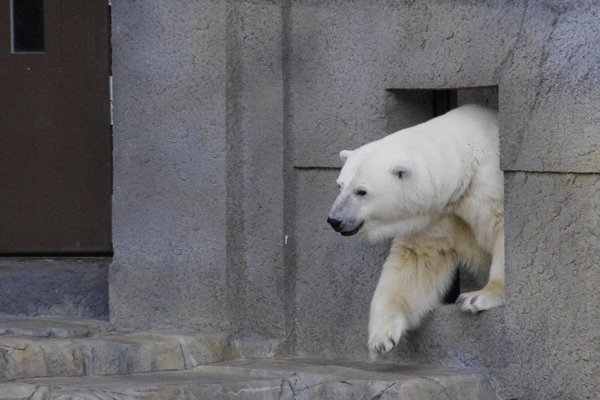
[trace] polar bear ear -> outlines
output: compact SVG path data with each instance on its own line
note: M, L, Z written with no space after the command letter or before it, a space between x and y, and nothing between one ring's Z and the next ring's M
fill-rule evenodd
M342 161L345 162L348 158L353 152L352 150L342 150L339 155Z

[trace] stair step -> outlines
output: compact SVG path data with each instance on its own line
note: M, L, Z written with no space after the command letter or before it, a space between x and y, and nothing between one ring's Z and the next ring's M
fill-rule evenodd
M227 333L171 332L141 331L131 332L118 332L108 322L98 321L52 319L19 319L8 318L0 320L0 381L38 377L100 375L120 375L175 370L188 370L202 364L232 359L235 354Z
M34 399L38 400L73 399L165 400L170 399L291 399L402 399L466 399L491 400L496 398L488 381L478 372L419 365L404 365L389 363L371 363L292 359L274 359L270 360L239 360L199 366L190 371L160 372L113 376L95 376L23 379L0 385L0 399Z
M99 334L114 330L114 328L108 321L89 319L65 319L36 317L34 318L4 318L0 319L0 335L4 336L8 335L30 337L47 337L66 338L85 337Z

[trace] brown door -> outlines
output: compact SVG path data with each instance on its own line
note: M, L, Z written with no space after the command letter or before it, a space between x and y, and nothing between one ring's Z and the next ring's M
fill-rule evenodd
M111 139L109 85L110 64L109 31L109 12L107 0L8 0L0 2L0 254L105 254L111 252Z

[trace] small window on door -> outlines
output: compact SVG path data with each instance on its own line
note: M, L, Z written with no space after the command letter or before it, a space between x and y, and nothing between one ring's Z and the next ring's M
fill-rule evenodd
M44 0L11 0L11 17L12 39L12 52L16 54L21 53L43 53L45 49L44 18Z

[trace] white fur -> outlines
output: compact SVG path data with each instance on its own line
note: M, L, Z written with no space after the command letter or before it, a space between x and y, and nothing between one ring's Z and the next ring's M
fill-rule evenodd
M373 356L387 353L394 347L406 329L416 326L424 315L438 304L449 284L457 263L465 263L476 273L489 274L488 284L480 291L462 294L458 302L464 311L476 312L503 304L504 276L503 175L499 168L499 150L497 113L484 107L469 105L458 108L430 121L395 133L351 151L345 150L339 154L345 162L337 181L340 191L328 218L340 222L339 230L349 235L357 231L374 242L386 238L395 238L371 305L369 348Z

